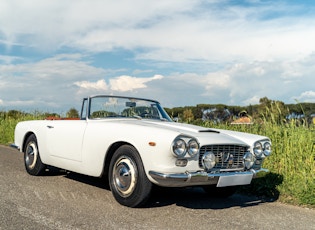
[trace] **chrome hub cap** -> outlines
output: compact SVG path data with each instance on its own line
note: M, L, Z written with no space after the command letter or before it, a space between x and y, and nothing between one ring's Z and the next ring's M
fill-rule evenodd
M121 157L116 161L115 166L113 169L113 179L114 185L116 189L121 195L121 196L126 197L128 196L134 191L137 179L137 173L136 169L135 164L130 158L126 157Z
M25 155L25 161L26 165L29 169L33 169L35 166L37 160L38 152L36 144L34 142L30 142L27 146L26 148Z

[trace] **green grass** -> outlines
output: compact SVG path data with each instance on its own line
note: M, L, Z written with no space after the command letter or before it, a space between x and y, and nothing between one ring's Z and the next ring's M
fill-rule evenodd
M315 131L314 126L306 126L298 125L294 122L277 124L272 118L270 121L265 121L256 122L252 125L241 125L219 124L214 124L210 122L194 121L193 123L207 127L219 128L252 133L267 136L272 140L272 146L273 150L272 155L267 158L264 162L263 167L270 170L266 177L255 181L250 185L243 188L242 192L249 192L256 195L278 199L282 202L315 207L315 197L314 193L315 189L315 147L314 143L315 139ZM14 142L14 132L15 126L19 121L41 119L45 118L48 114L38 113L36 112L32 114L21 113L9 114L0 111L0 144L7 145Z

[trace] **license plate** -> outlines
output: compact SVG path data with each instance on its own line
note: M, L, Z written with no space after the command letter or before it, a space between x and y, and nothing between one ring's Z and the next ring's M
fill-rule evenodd
M243 185L250 184L253 176L252 174L240 174L238 175L220 176L219 180L218 181L217 187L223 187L230 186Z

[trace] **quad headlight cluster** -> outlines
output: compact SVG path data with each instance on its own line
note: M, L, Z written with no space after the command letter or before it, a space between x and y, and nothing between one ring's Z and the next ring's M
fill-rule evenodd
M179 136L173 141L172 145L172 149L174 156L178 158L182 158L186 156L188 154L189 157L194 157L198 154L199 150L199 145L198 141L194 138L183 136Z
M271 153L271 143L268 141L258 141L254 143L254 147L253 150L256 157L261 158L267 156L269 156Z
M264 157L269 156L271 153L271 144L269 140L261 140L263 141L258 141L254 143L253 147L253 151L254 155L250 152L247 152L244 156L244 164L247 169L250 169L255 163L258 164L257 161L262 162Z

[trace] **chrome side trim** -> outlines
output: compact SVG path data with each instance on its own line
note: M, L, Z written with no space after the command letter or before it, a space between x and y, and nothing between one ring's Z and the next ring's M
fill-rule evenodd
M248 184L252 181L240 179L245 177L250 178L250 177L255 178L263 177L266 173L270 172L266 169L262 169L257 170L251 169L250 171L236 172L209 173L203 171L191 172L182 173L168 174L158 172L154 171L149 171L149 175L155 180L158 185L168 187L182 187L198 185L203 185L218 184L219 179L223 177L230 177L236 180L236 182L231 182L230 186L239 185L243 185Z

